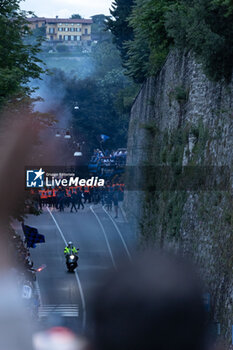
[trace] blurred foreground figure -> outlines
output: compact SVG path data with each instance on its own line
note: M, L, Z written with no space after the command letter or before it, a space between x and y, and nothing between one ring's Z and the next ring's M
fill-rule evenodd
M31 350L32 348L31 335L32 337L32 329L30 319L23 304L20 292L17 287L16 282L17 275L15 276L12 270L5 271L7 272L0 271L0 350Z
M62 327L55 327L46 331L35 334L33 338L33 349L36 350L88 350L88 344L86 340L82 338L77 338L69 329Z
M205 314L202 297L202 289L197 275L187 263L178 258L153 253L149 253L133 264L124 266L117 272L112 272L105 284L96 297L94 305L94 343L97 350L201 350L205 348Z

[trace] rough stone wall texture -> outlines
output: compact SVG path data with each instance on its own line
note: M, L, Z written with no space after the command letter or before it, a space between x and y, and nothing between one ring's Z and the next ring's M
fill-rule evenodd
M207 290L211 297L211 315L215 321L221 323L221 333L230 347L233 321L233 212L232 194L233 184L232 178L233 150L233 84L218 83L210 82L203 73L200 65L196 63L191 54L184 55L177 52L171 52L160 72L156 77L148 79L143 86L132 107L128 141L128 156L127 163L128 167L133 167L137 178L148 178L145 168L139 168L143 165L159 165L174 166L181 165L204 166L228 166L231 176L228 187L206 190L172 191L165 185L164 190L153 193L148 189L144 192L135 187L133 191L127 191L124 202L124 207L129 220L137 231L142 245L148 244L177 250L192 257L195 262L200 266ZM133 180L129 177L128 182Z

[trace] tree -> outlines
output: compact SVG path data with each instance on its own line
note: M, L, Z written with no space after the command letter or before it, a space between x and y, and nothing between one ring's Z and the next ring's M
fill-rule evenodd
M205 73L211 80L218 81L223 78L227 81L231 80L233 65L233 38L232 34L233 22L233 9L232 0L227 0L223 1L217 0L200 0L197 2L193 0L188 1L182 0L171 7L166 16L166 27L169 35L174 38L175 46L179 48L193 51L197 60L202 64Z
M133 30L134 36L133 40L127 42L125 46L128 51L128 60L126 66L128 71L128 75L132 77L137 82L141 83L149 76L155 75L159 71L167 56L170 46L172 43L172 39L168 36L165 25L165 16L167 11L174 1L170 0L136 0L135 6L130 17L129 22Z
M233 65L233 38L232 34L233 20L233 9L232 0L162 0L136 0L131 12L127 25L131 27L133 31L133 39L123 42L124 58L124 65L127 69L127 74L132 77L135 81L140 83L144 81L147 77L155 75L161 68L171 48L174 47L186 51L192 51L198 62L202 63L203 70L210 79L218 81L223 78L227 81L231 80ZM119 30L117 26L126 16L118 11L121 9L115 6L114 9L116 21L112 21L112 26L113 34ZM118 33L117 39L121 38ZM121 20L116 16L121 16Z
M111 17L100 14L99 15L95 15L91 17L93 21L92 28L92 39L97 41L101 41L108 40L111 38L111 34L109 30L107 28L107 20Z
M116 48L111 42L105 41L104 42L100 42L96 45L93 48L91 55L92 59L94 63L96 76L102 77L108 72L114 69L121 67L121 59L119 53L119 52Z
M19 94L30 94L31 90L28 85L29 80L33 78L38 78L43 71L41 67L42 61L36 56L40 50L40 44L38 41L35 45L28 44L25 40L30 32L26 18L27 12L20 10L19 6L20 0L2 0L0 4L0 105L4 103L11 96Z
M113 40L120 52L124 63L127 59L128 55L128 51L125 45L126 42L133 39L133 30L129 24L128 19L132 11L134 0L115 0L112 5L110 12L113 17L108 20L108 27L111 31L113 35Z
M82 19L82 16L79 14L72 14L70 18L73 19Z

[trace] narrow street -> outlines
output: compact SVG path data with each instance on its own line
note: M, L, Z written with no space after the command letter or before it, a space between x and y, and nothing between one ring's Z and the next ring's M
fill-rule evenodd
M59 212L54 208L44 207L43 214L37 217L30 215L26 221L26 224L37 227L40 233L45 235L46 243L38 245L35 249L31 249L31 255L36 267L46 264L46 268L40 273L38 273L37 286L39 292L41 305L39 311L40 323L46 326L47 322L59 322L58 317L62 317L62 324L72 329L77 332L84 329L88 324L89 301L95 288L100 284L102 275L110 268L117 268L122 259L126 258L130 259L135 249L136 239L130 229L121 211L118 220L113 220L113 213L108 213L102 206L87 205L84 210L81 210L77 213L70 213L68 208L63 214ZM76 247L80 248L79 255L79 266L75 273L68 273L66 269L64 256L63 252L65 245L68 241L72 241Z

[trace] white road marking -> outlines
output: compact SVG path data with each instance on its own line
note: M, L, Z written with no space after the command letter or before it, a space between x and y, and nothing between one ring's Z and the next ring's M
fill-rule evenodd
M112 250L110 246L109 240L108 240L106 232L98 216L94 211L92 206L90 206L90 209L96 218L103 232L107 246L109 253L111 257L112 262L115 269L117 270L117 268L115 260L113 255Z
M75 274L77 282L79 288L82 305L83 313L83 322L82 324L84 330L86 326L86 304L84 295L80 279L77 271L75 271ZM57 222L55 218L51 212L49 208L48 206L47 209L53 220L64 242L67 247L67 242L62 231Z
M39 318L46 317L50 316L52 314L59 315L63 317L79 317L79 307L76 305L45 305L40 307L39 308Z
M110 214L106 211L106 210L102 205L102 208L109 217L111 220L115 228L118 233L124 247L128 257L130 261L132 261L132 257L130 253L126 243L117 225Z

